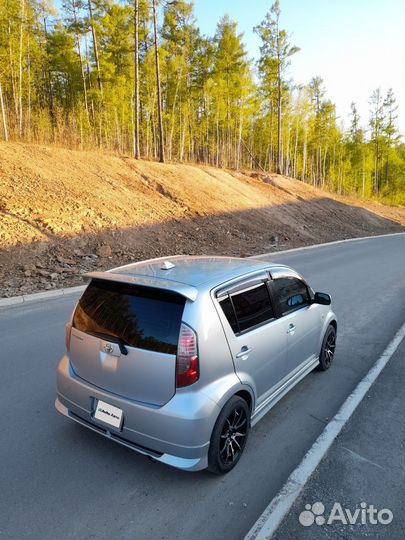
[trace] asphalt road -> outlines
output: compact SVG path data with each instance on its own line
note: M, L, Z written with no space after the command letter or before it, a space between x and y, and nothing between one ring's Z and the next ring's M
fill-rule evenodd
M405 374L404 368L405 339L394 354L340 433L306 485L272 538L276 540L289 540L293 539L308 540L335 540L341 538L384 540L405 540L404 478L405 460L404 446ZM367 517L363 523L359 517L353 525L337 517L327 523L336 502L352 512L352 516L362 503L379 510L387 508L392 512L392 521L388 522L386 512L384 517L387 522L380 522L374 513L374 522ZM302 525L299 518L306 505L321 502L324 507L324 522Z
M0 538L133 538L138 539L173 538L197 540L242 538L280 488L345 399L379 356L404 321L404 235L383 237L309 249L268 257L293 266L307 278L315 289L332 293L334 307L339 319L337 352L333 366L327 373L313 372L275 406L252 431L245 454L236 468L223 478L204 472L191 474L154 463L63 418L54 410L56 365L64 350L64 325L74 305L74 298L62 298L0 311L0 360L1 366L0 419Z

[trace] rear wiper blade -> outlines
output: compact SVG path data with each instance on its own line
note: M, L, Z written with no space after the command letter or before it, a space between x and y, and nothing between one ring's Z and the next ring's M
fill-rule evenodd
M121 338L114 336L98 332L91 332L91 334L95 336L110 342L118 344L121 354L126 355L128 355L128 351L126 347L130 345Z

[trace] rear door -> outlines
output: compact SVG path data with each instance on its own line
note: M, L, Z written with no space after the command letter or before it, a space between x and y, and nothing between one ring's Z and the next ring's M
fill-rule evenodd
M223 324L235 366L235 370L242 382L247 383L252 380L255 387L258 405L269 395L271 390L287 375L287 334L281 330L280 321L276 319L268 288L268 279L255 279L238 286L236 290L232 289L222 292L218 300L222 310L222 315L227 321Z
M288 363L289 369L292 373L300 367L303 363L309 362L319 355L319 340L321 328L321 317L319 305L312 303L310 292L305 282L297 277L292 276L278 277L272 281L272 287L274 294L279 303L279 308L284 330L287 336L288 344Z
M73 317L70 347L70 359L73 369L81 378L101 388L127 398L159 406L169 401L175 392L175 372L177 345L185 299L178 294L160 290L100 280L93 280L88 287L79 301Z

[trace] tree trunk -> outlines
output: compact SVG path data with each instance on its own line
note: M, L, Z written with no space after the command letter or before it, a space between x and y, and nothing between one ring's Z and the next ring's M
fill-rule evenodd
M321 152L321 148L319 144L317 145L316 154L316 161L315 176L314 183L317 187L319 185L320 175Z
M220 144L220 139L219 120L219 109L217 109L216 124L216 139L217 144L216 153L216 160L215 164L217 168L219 165Z
M277 58L277 166L276 171L278 174L282 174L282 164L281 141L281 107L282 103L281 68L281 60L280 39L279 20L280 12L278 8L278 1L275 5L276 9L276 36Z
M326 146L324 153L323 160L322 177L322 187L323 189L325 185L326 171L326 164L327 152L327 148Z
M177 79L176 83L175 92L173 100L171 115L171 126L169 136L168 146L169 156L169 160L173 159L172 158L172 145L174 132L175 118L175 109L177 101L178 93L181 79L182 75L182 69L181 67L177 75Z
M306 176L307 156L307 134L308 128L307 123L305 123L304 132L303 152L303 161L302 174L302 178L301 176L302 181L306 181Z
M378 195L379 188L378 169L379 148L378 142L376 142L375 147L375 164L374 189L374 194Z
M48 60L46 70L46 76L47 80L46 81L48 89L48 96L49 112L51 121L52 133L52 141L55 142L56 134L56 118L54 105L53 90L52 74L50 66ZM48 38L48 34L46 22L46 18L45 17L43 22L44 26L44 33L47 44Z
M246 149L252 160L259 169L263 171L262 172L266 173L266 169L262 167L260 163L258 162L249 148L244 142L242 138L241 140L241 144L242 143L245 149Z
M362 195L364 198L365 194L365 158L364 151L363 149L362 170Z
M164 149L164 134L162 112L161 86L160 79L160 72L159 51L158 44L157 25L156 4L156 0L152 0L153 16L154 40L155 55L156 75L157 94L158 108L159 137L159 161L163 164L165 160Z
M85 72L82 53L81 50L80 38L77 29L78 23L77 19L77 15L76 0L72 0L72 4L74 20L75 24L75 32L76 44L78 52L80 64L82 82L83 86L83 94L85 106L87 117L89 117L89 109L88 104L87 89Z
M291 131L290 121L288 121L287 134L287 140L285 156L284 161L285 164L283 170L284 170L286 175L289 176L290 174L290 129Z
M185 114L182 123L181 121L180 132L180 141L179 156L179 160L182 162L184 159L185 136L186 130L186 118Z
M282 95L281 90L281 76L279 72L278 79L278 101L277 120L278 124L277 125L277 174L283 174L282 159L281 133L281 125L282 127L281 118Z
M28 43L27 62L27 74L28 78L27 85L28 88L27 93L27 109L28 107L27 116L27 129L28 139L30 142L31 136L31 61L30 46L30 42Z
M269 154L269 161L268 168L270 172L273 172L273 165L274 161L273 156L273 104L274 103L270 102L270 135L269 140L270 138L269 147L270 145ZM267 155L266 158L267 160Z
M140 156L139 126L139 0L134 0L134 79L135 89L134 93L135 103L135 108L134 115L135 113L134 130L134 157L139 160Z
M249 140L249 147L253 148L254 146L254 125L253 122L250 129ZM251 170L253 167L253 156L251 156L249 155L250 158L249 167Z
M297 176L297 160L298 140L298 119L297 117L296 123L295 136L294 151L294 155L293 162L294 160L293 167L293 177L296 178Z
M211 154L210 141L209 122L209 118L208 101L206 96L204 93L204 113L206 121L205 130L205 149L206 147L205 154L205 162L208 164L212 163L211 162Z
M242 112L240 112L240 117L238 135L237 149L236 162L236 170L239 170L241 163L241 149L242 137L243 123L243 119Z
M12 42L11 26L9 21L8 25L9 47L9 60L10 64L11 80L13 97L14 107L15 119L18 123L18 103L17 88L17 84L14 66L14 53L13 49Z
M23 71L22 67L23 47L23 27L25 15L25 0L21 0L21 10L20 33L20 37L19 60L19 96L18 100L19 116L19 136L22 137L23 129L23 116L22 97L22 93Z
M150 125L150 114L147 114L146 117L146 132L145 130L146 137L144 153L145 156L146 154L146 157L149 157L150 139L151 128Z
M80 135L80 150L84 149L83 148L83 138L84 140L83 133L83 127L82 116L82 112L83 111L79 110L79 117Z
M4 140L8 142L8 130L7 126L6 113L3 99L3 95L1 81L0 82L0 103L2 116L2 120L4 136Z
M94 26L93 17L93 13L91 0L88 0L88 6L90 18L90 23L92 35L93 45L94 56L96 64L97 74L98 87L101 94L103 93L103 87L101 77L101 73L100 66L98 49L96 31Z

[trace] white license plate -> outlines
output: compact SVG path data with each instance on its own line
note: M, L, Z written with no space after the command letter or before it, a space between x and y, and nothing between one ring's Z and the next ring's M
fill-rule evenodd
M123 416L123 411L120 409L98 399L97 403L94 418L112 426L116 428L121 428Z

